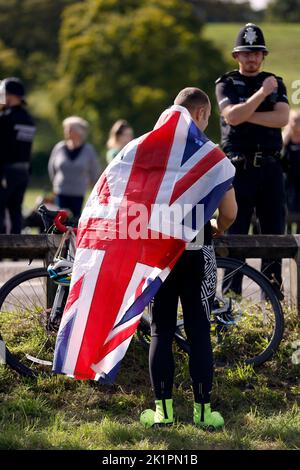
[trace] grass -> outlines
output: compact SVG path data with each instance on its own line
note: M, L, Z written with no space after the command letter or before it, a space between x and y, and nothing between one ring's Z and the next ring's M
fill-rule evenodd
M135 337L123 362L115 386L99 386L85 382L78 382L59 376L38 379L34 381L21 377L11 370L2 366L0 370L0 449L64 449L149 450L256 449L300 449L300 365L291 364L291 342L298 338L298 321L294 312L286 307L286 333L280 349L272 360L255 370L251 366L237 365L230 368L216 368L212 398L213 406L224 415L226 426L223 431L208 433L193 426L191 421L192 393L188 375L188 364L186 355L179 351L175 351L177 365L174 392L176 423L172 428L151 430L144 429L139 422L139 416L142 410L153 406L153 399L148 374L147 353Z
M300 80L300 57L299 53L300 45L299 24L273 23L259 24L264 33L267 46L270 52L265 60L264 69L274 73L282 77L286 85L290 100L295 89L292 88L292 83L296 80ZM242 26L241 24L233 23L210 23L205 26L204 31L204 37L211 40L223 51L224 55L231 65L232 69L237 67L237 63L232 59L231 54L237 33Z

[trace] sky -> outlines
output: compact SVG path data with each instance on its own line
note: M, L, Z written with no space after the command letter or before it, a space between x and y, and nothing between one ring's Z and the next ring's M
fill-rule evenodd
M271 0L249 0L251 5L253 9L263 9L267 4Z
M266 6L271 0L248 0L250 3L252 7L252 8L257 10L265 8ZM238 4L238 2L242 2L244 0L235 0Z

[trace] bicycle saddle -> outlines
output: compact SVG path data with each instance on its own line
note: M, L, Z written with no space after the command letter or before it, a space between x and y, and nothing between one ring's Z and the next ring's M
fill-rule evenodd
M43 204L39 206L37 210L38 213L41 217L44 224L45 230L46 231L50 230L49 229L53 224L53 222L59 211L54 211L50 210Z

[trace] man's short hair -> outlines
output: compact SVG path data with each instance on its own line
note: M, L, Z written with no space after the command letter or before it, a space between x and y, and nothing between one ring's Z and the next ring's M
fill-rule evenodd
M182 106L186 108L192 113L196 108L208 106L210 102L208 95L199 88L192 87L188 87L181 90L176 97L174 101L174 105L178 105Z

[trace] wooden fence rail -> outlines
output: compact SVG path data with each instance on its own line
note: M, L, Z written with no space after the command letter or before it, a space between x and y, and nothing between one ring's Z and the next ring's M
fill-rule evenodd
M291 287L291 294L293 302L297 305L300 314L300 235L231 235L221 237L215 240L215 246L216 252L219 256L234 257L279 259L277 258L290 258ZM0 258L45 259L46 263L50 262L58 246L61 239L61 235L48 234L32 235L0 235Z

